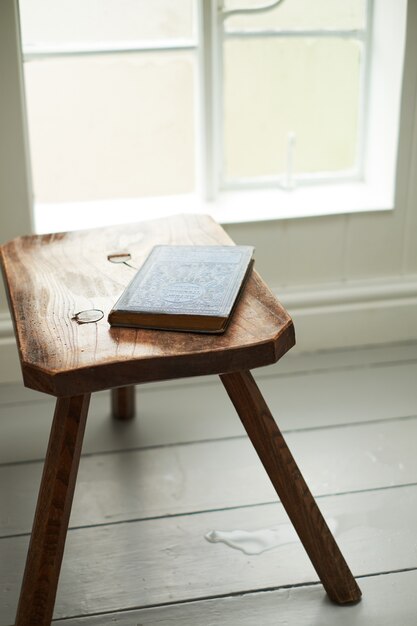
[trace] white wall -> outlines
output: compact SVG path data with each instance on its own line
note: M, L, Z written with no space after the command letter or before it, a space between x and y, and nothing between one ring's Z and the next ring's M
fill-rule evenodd
M417 63L417 0L410 0L408 10L407 41L401 116L396 199L393 211L230 225L225 228L237 243L251 243L256 246L256 262L258 270L275 291L294 317L298 339L298 349L303 351L335 347L417 339ZM16 42L16 0L0 0L0 242L31 231L30 201L31 195L27 164L20 54ZM0 305L0 382L19 379L19 368L3 293Z
M0 0L0 7L0 244L18 235L31 232L31 189L29 173L24 107L21 57L17 34L18 30L17 3L13 0ZM0 285L0 382L17 376L18 372L16 352L11 336L11 325L3 287Z
M30 212L31 202L30 181L28 173L28 165L23 90L21 55L16 35L18 27L17 10L16 3L12 0L5 0L0 3L0 134L1 140L0 161L0 238L2 242L24 232L29 232L31 228L31 216Z

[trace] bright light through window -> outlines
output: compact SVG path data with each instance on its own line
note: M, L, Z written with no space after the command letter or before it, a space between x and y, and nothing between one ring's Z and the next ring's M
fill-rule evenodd
M20 0L23 46L26 57L25 75L30 141L35 197L38 202L62 202L189 193L195 189L195 112L196 70L193 4L192 0L57 0Z
M211 178L205 186L217 192L223 188L245 188L253 185L292 188L305 183L361 176L367 63L369 0L276 0L266 9L264 0L160 0L20 0L29 132L35 199L39 204L186 194L198 191L197 178ZM214 73L210 93L201 88L208 68ZM208 5L218 12L214 19L207 9ZM209 144L213 147L210 155L202 153ZM206 21L199 30L202 16Z
M362 96L365 73L367 33L367 3L363 0L319 0L284 0L267 3L256 0L225 0L223 17L224 25L223 63L224 86L222 118L224 125L223 177L226 185L234 180L237 187L246 180L277 183L289 187L311 175L327 178L331 175L357 177L360 173L360 138L364 101Z

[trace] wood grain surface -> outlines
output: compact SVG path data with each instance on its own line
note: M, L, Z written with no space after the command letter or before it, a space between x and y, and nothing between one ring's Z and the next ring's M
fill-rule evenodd
M284 439L250 372L239 372L221 375L221 379L229 396L268 475L330 598L340 604L355 602L361 598L361 592L300 471Z
M114 419L123 421L132 419L135 415L136 411L136 407L135 386L129 386L127 387L122 387L111 390L111 399L112 415Z
M90 397L87 395L70 398L59 398L57 402L35 515L16 617L16 626L48 626L51 621L69 521Z
M233 244L225 231L208 216L177 216L130 225L67 233L19 238L2 246L0 256L16 332L25 386L59 396L68 396L149 381L250 369L276 362L295 342L292 320L256 273L252 274L226 333L215 337L196 334L109 327L107 313L155 244ZM104 316L99 322L80 324L74 319L77 313L94 309L102 311ZM130 254L126 263L112 262L109 256Z

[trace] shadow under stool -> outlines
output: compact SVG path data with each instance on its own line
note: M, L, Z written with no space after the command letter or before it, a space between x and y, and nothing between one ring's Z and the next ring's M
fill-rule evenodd
M216 336L199 334L109 327L106 316L118 297L155 244L234 245L225 231L208 216L184 215L130 225L58 234L20 237L2 246L0 256L18 345L24 384L28 387L56 397L56 406L38 499L17 612L16 626L45 626L51 623L91 392L111 389L113 414L117 419L130 419L134 413L134 384L204 375L218 374L275 489L329 597L340 604L359 601L361 593L250 372L254 368L275 363L295 344L293 321L254 270L250 276L226 332Z

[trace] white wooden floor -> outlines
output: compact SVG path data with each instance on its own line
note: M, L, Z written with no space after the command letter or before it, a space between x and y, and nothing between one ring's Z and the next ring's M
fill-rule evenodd
M328 601L300 544L291 536L287 519L218 379L212 378L145 386L138 389L139 418L130 423L116 423L110 419L108 394L97 394L92 401L55 611L56 622L71 626L250 626L344 626L414 626L417 622L417 343L286 357L276 366L253 372L326 518L335 529L336 538L364 593L362 602L352 607L336 607ZM16 386L0 386L0 626L12 625L53 407L53 399ZM213 530L241 530L276 529L283 540L276 548L251 557L222 543L210 544L204 535Z

